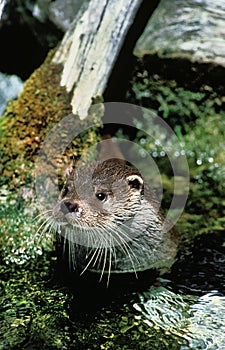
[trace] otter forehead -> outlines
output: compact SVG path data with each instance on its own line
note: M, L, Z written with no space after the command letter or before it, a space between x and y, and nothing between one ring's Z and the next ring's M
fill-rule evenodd
M141 177L141 175L137 169L129 166L123 163L114 161L107 160L103 162L96 162L89 164L76 167L74 171L70 175L67 180L67 183L71 183L73 182L78 185L83 187L84 186L97 185L104 184L108 186L119 179L124 179L128 176L133 175L137 175Z
M105 193L112 193L115 191L119 193L123 191L127 192L128 178L132 180L132 176L138 175L141 179L141 176L137 169L130 167L123 163L114 161L106 160L108 161L91 163L86 165L76 167L74 171L70 175L67 179L64 188L67 188L66 192L66 197L73 197L79 199L88 199L94 194L99 191L105 191ZM65 195L61 195L61 198L65 196Z
M104 161L104 162L97 164L96 165L92 174L92 182L97 185L101 183L110 184L119 179L124 179L128 176L133 175L137 175L141 176L137 169L131 167L119 162L111 161Z

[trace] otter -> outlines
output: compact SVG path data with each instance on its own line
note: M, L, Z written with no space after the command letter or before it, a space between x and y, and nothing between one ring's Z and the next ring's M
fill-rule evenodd
M52 211L50 222L54 230L63 236L68 243L69 249L69 254L75 270L82 274L86 271L98 273L101 279L103 275L107 275L109 281L110 275L132 273L136 275L140 272L153 269L161 274L167 272L175 261L179 240L179 235L175 229L166 230L165 218L154 190L148 186L137 169L120 161L113 160L99 161L78 167L72 170L65 181L57 202Z

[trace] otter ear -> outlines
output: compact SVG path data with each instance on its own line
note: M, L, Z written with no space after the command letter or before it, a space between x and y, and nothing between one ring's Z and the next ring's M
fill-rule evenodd
M127 182L130 187L131 188L136 190L140 192L142 192L143 188L143 178L142 180L141 176L137 175L131 175L126 177Z

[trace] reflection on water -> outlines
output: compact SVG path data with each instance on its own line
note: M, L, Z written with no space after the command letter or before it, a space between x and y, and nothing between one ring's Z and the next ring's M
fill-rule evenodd
M208 293L201 297L196 297L178 294L172 292L163 287L153 288L147 293L140 295L140 303L135 303L134 307L139 313L137 318L142 320L151 327L156 327L162 329L168 334L172 334L183 340L189 345L182 345L180 350L194 349L221 350L225 349L225 296L215 291Z

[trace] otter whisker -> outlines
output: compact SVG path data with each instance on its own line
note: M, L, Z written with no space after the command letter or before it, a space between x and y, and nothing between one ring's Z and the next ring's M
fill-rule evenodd
M37 215L36 214L35 219L47 214L53 211L52 209L48 209L48 210L41 212Z
M109 282L111 273L112 260L112 256L111 247L110 245L109 254L109 262L108 273L107 284L107 288L109 286Z
M104 256L104 252L105 248L102 246L101 246L97 248L97 251L98 253L94 262L93 267L96 265L97 265L97 269L99 269L101 266L102 257Z
M59 223L55 222L55 226L53 227L56 233L57 233L60 237L62 232L61 231L61 227L62 227L61 223Z
M96 259L98 258L99 253L99 249L95 249L90 259L85 267L80 274L81 275L85 272L90 265L93 260L94 259L96 254L97 254ZM94 267L94 264L93 265Z
M76 250L74 248L74 244L73 242L75 241L73 241L75 232L71 230L70 233L70 237L71 237L69 246L70 252L71 257L72 255L72 260L73 266L75 269L76 264L77 266L76 261ZM72 253L71 255L71 251L72 249Z
M106 266L107 256L108 255L107 248L104 248L104 258L102 270L99 280L99 282L101 282L105 269Z
M94 262L93 263L93 267L96 265L98 260L101 261L101 259L103 252L104 246L102 242L104 241L101 241L99 245L100 246L96 248L92 254L92 255L88 263L84 269L83 269L81 274L83 274L87 269L90 265L94 258L95 258ZM99 240L99 237L103 238L102 235L101 229L99 227L98 229L94 228L90 228L91 238L92 240L95 235L96 240ZM100 255L100 259L99 257Z
M54 227L54 221L50 219L46 222L46 224L42 227L41 234L42 235L46 234L44 233L50 234L55 232Z
M49 233L53 231L54 231L54 220L52 219L51 221L50 219L46 226L42 232L42 234L48 231Z
M41 220L45 219L46 216L49 216L50 213L52 213L52 210L46 210L46 211L41 213L37 215L33 218L33 221L38 222L43 221Z
M73 231L67 228L66 227L65 234L65 238L63 248L63 253L65 253L66 242L68 243L69 257L69 268L71 271L73 267L74 268L76 264L74 263L76 262L75 257L75 251L73 241Z
M101 237L101 233L100 233L98 228L94 227L91 227L89 233L90 231L90 235L88 235L88 242L89 246L94 247L96 246L96 242L100 241L99 240L99 237Z
M105 270L105 268L107 257L107 253L110 249L109 260L112 259L111 254L111 233L107 231L108 232L106 232L105 228L101 228L101 240L102 238L101 245L101 256L99 261L101 261L103 256L104 251L105 252L104 257L103 267L102 271L102 275L100 277L100 281L101 281L103 274ZM111 265L111 262L110 263ZM111 266L110 267L111 269Z
M93 263L93 267L95 267L97 264L98 262L98 267L101 261L104 249L105 248L101 246L97 248L96 249L97 254L95 259Z
M68 238L68 232L67 228L64 232L63 248L63 255L65 255L66 249L66 243L67 241L69 245ZM61 229L61 224L60 226L60 231ZM69 255L69 260L70 258L70 253Z
M107 259L107 258L109 254L108 263L108 274L107 285L108 287L111 273L112 261L112 259L113 255L116 262L116 251L115 246L112 242L113 238L115 241L115 237L111 234L115 232L111 230L106 230L102 228L101 231L102 231L101 240L101 248L99 248L99 252L101 249L101 255L99 260L101 261L102 259L103 251L104 253L104 258L102 270L101 275L99 281L101 281L104 273L105 271ZM105 235L107 232L107 236Z
M39 227L36 232L36 235L38 235L41 230L41 235L43 235L47 230L49 226L50 226L53 219L51 217L47 217Z
M132 263L133 269L136 275L135 265L133 259L138 260L136 256L133 252L130 246L122 236L124 235L124 232L120 229L119 233L116 232L117 226L115 226L114 230L109 226L107 230L104 228L99 228L98 233L97 231L98 237L98 241L100 240L98 249L93 253L93 257L90 260L85 269L86 270L92 261L94 257L96 257L93 266L95 266L98 260L101 261L104 253L102 272L100 279L101 280L106 267L107 255L109 250L109 256L108 263L109 261L108 274L108 281L111 273L112 261L112 256L116 264L116 251L115 242L119 246L124 253L126 255L129 257ZM93 230L95 234L96 234L96 230ZM126 233L125 236L127 238Z
M132 262L133 260L131 258L131 254L132 254L135 259L139 262L138 258L136 256L133 252L131 248L126 239L127 239L127 235L125 234L123 230L119 229L117 233L116 229L113 233L114 237L113 237L116 242L120 248L122 248L123 252L128 255L131 260ZM125 239L124 240L123 235L125 235ZM122 247L121 246L120 244L122 244ZM130 252L128 252L131 251L131 253L130 255ZM118 227L117 228L118 230Z
M142 247L142 246L137 240L139 237L139 235L137 236L136 232L134 237L128 236L124 238L133 243L131 244L138 249L141 249ZM159 232L154 233L153 235L151 232L151 240L152 240L154 245L161 242L161 235L159 235ZM120 226L130 229L129 228L127 225L123 223L124 224L120 224ZM149 236L148 236L146 236L146 238L148 241L149 244L150 238ZM122 231L119 233L126 235L126 233Z
M90 241L96 244L96 240L98 242L99 240L99 244L98 246L95 250L90 253L92 253L91 257L88 262L84 269L82 270L81 275L85 272L92 262L93 262L92 266L94 267L97 263L97 262L101 263L101 262L103 258L103 263L101 275L99 281L102 279L104 272L106 268L106 264L108 255L108 249L109 251L109 272L107 285L109 284L109 280L111 271L112 255L111 248L112 250L111 238L109 242L108 231L107 233L107 237L105 230L99 227L98 229L94 228L90 228L90 232L89 230L90 235L88 235L88 241L90 244Z
M118 245L123 252L124 254L128 256L131 262L134 273L137 278L137 274L135 264L133 260L134 259L139 264L140 262L136 255L133 251L131 246L128 243L122 236L124 232L121 230L118 232L115 231L113 232L117 237L114 236L114 240L118 243ZM115 257L115 262L116 260L116 255Z

